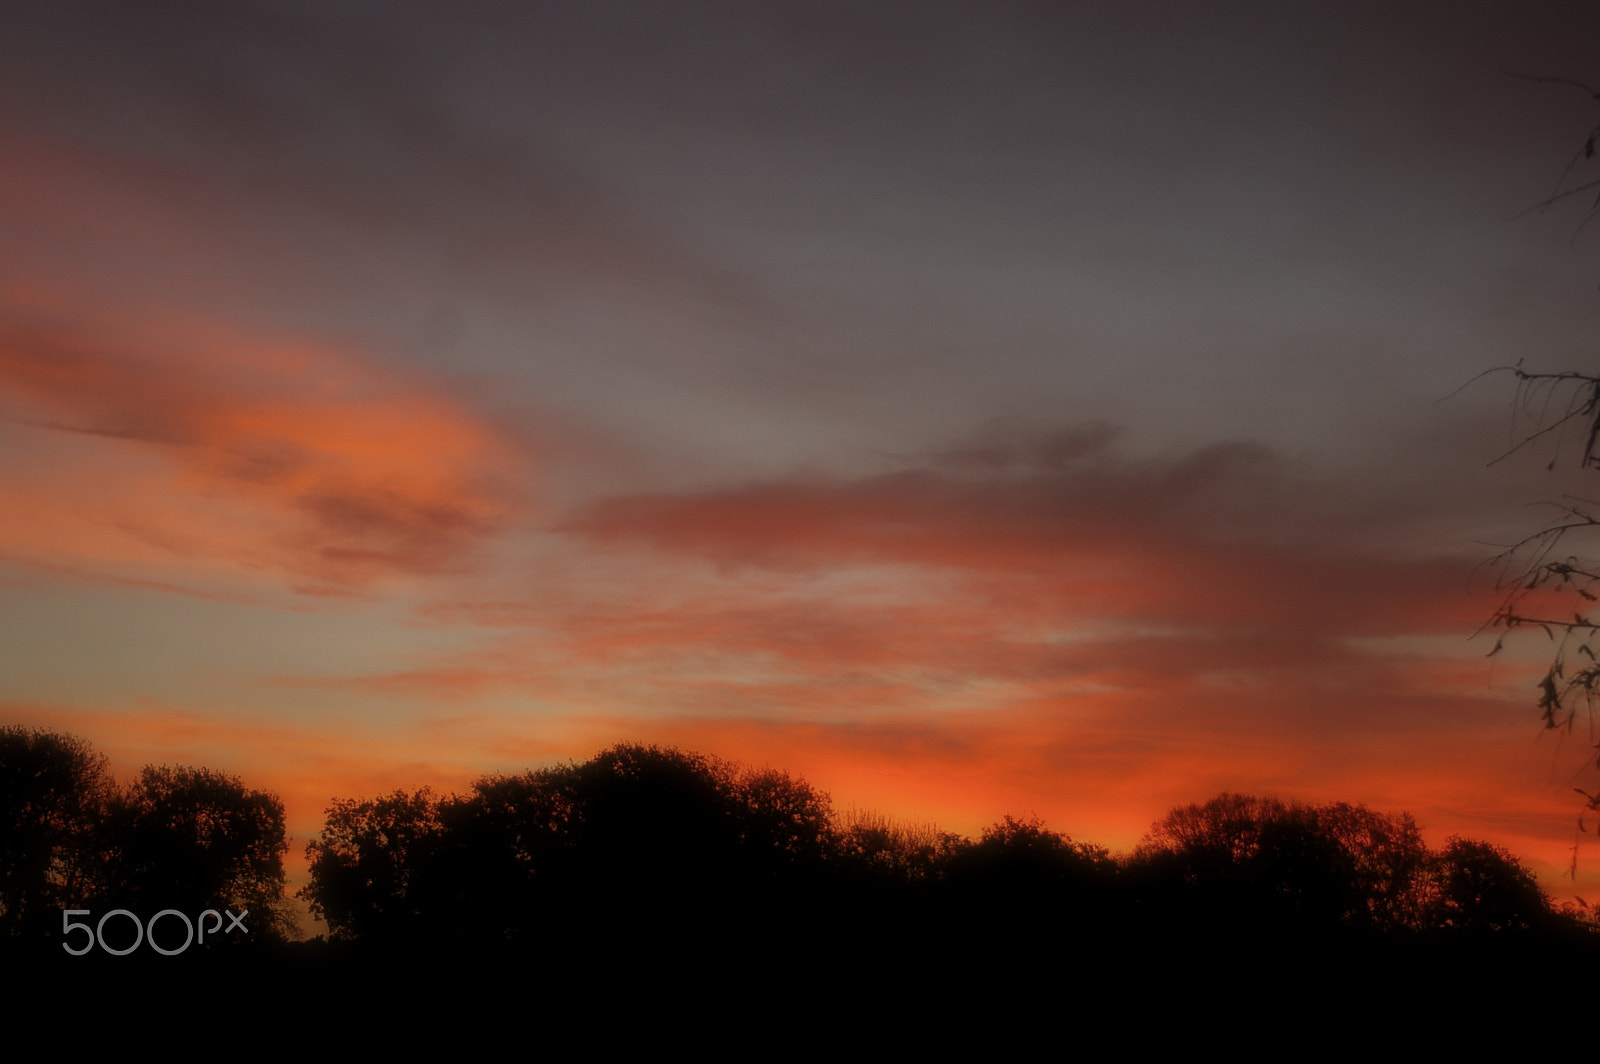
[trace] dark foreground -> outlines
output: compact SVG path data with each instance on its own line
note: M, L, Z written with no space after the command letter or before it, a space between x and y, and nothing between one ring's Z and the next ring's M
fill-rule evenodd
M923 911L908 919L846 921L833 927L764 925L554 926L546 941L525 946L280 943L216 954L11 958L6 968L23 979L17 1021L94 1039L119 1030L135 1040L239 1048L257 1044L341 1052L403 1051L421 1044L470 1044L499 1033L528 1046L689 1048L738 1045L742 1056L786 1045L913 1050L964 1047L1028 1051L1043 1039L1053 1056L1099 1044L1109 1048L1231 1046L1295 1053L1314 1046L1466 1046L1494 1031L1554 1047L1584 1027L1600 952L1588 937L1490 934L1457 936L1323 935L1260 927L1241 933L1204 925L1185 929L1039 928L1024 914L999 911L974 924L973 913Z

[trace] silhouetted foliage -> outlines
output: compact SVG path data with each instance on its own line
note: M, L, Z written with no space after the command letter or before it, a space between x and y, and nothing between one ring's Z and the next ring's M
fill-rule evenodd
M1152 962L1177 979L1205 981L1218 955L1259 972L1248 991L1279 1003L1341 992L1341 965L1378 958L1427 981L1455 978L1463 948L1476 953L1515 939L1528 957L1546 955L1562 925L1501 850L1455 841L1443 854L1430 853L1411 820L1341 803L1317 806L1232 795L1173 810L1127 860L1053 830L1035 818L1005 817L973 840L856 811L832 817L827 798L799 779L672 749L621 743L585 762L481 779L463 796L400 792L379 799L335 802L324 835L310 846L311 884L302 892L332 932L324 946L351 959L353 978L375 988L395 964L421 964L461 973L518 972L517 993L544 1000L564 987L603 987L657 1001L675 993L737 1006L799 1000L822 970L856 993L886 984L995 1000L1050 991L1065 959L1105 987L1147 978ZM1525 925L1541 934L1505 935Z
M10 726L0 729L0 935L17 937L28 923L36 933L49 933L60 928L60 909L74 905L97 890L101 862L102 824L114 787L103 756L94 753L89 743L79 738L35 729Z
M984 831L977 843L960 847L948 861L946 878L959 885L979 884L1013 893L1050 894L1063 888L1105 882L1115 875L1118 866L1107 849L1098 845L1074 841L1066 835L1049 830L1036 816L1021 821L1008 815Z
M126 908L143 921L168 908L194 919L207 908L251 914L245 925L252 940L283 938L293 924L282 902L286 845L284 810L277 797L245 788L236 778L204 769L147 767L125 790L118 791L102 757L81 739L40 730L5 727L0 736L0 935L39 947L61 936L63 910Z
M827 797L796 777L676 750L622 743L585 762L479 779L467 794L439 796L425 790L332 804L323 833L308 846L312 878L301 894L330 929L328 938L245 952L211 940L182 960L157 954L67 956L60 948L60 908L127 908L145 920L159 910L250 909L250 941L265 937L282 883L282 810L276 799L206 769L147 768L120 794L84 742L9 728L0 733L0 786L27 799L7 802L6 914L32 906L50 920L27 964L49 960L83 1000L123 1001L147 977L167 1001L202 1002L223 981L236 998L299 986L343 1015L394 1017L397 1005L430 1013L591 1006L593 996L655 1006L662 1017L713 1002L734 1014L791 1012L824 976L848 999L897 986L918 1000L953 994L987 1008L1042 1007L1065 991L1114 1010L1154 971L1185 989L1184 1006L1202 1020L1244 995L1264 1009L1304 1007L1358 994L1341 971L1392 973L1390 993L1418 984L1481 992L1484 975L1534 964L1593 965L1594 920L1587 907L1554 914L1528 871L1497 846L1457 839L1431 854L1410 819L1343 804L1315 806L1232 794L1174 810L1154 826L1137 853L1123 860L1029 818L1002 817L975 840L858 811L833 817ZM26 950L14 936L0 943L18 959Z
M835 819L831 827L832 843L831 861L843 872L862 878L876 878L888 883L914 885L927 884L941 879L949 862L960 849L969 844L955 833L941 832L934 826L904 823L874 812L853 809Z
M321 838L308 843L307 854L311 869L310 884L299 893L309 901L312 913L327 922L336 940L412 932L419 917L416 895L420 880L441 840L438 804L427 788L413 793L398 791L386 797L366 801L338 800L327 811Z
M1004 958L1016 953L1079 947L1085 935L1099 939L1124 922L1117 900L1118 864L1104 847L1076 841L1047 827L1036 816L1020 820L1009 815L984 830L977 842L964 841L954 846L943 867L940 908L967 927L972 940L962 945L968 964L1008 963ZM1014 926L1004 933L992 927L991 922L1002 912Z
M281 938L292 924L281 904L285 881L282 859L288 848L283 804L276 796L247 788L235 777L203 768L149 766L113 801L109 819L107 900L146 916L169 907L191 915L210 909L250 912L249 934Z
M337 939L369 939L407 932L444 939L463 932L470 916L472 937L479 942L507 942L551 934L547 913L604 914L608 933L662 927L750 908L757 900L815 873L829 849L830 812L826 796L782 772L743 770L715 758L651 746L619 743L585 763L479 780L469 795L435 799L425 792L362 802L336 802L322 838L308 846L312 880L302 893Z
M1277 922L1312 928L1369 928L1386 930L1417 926L1416 878L1427 868L1429 853L1409 816L1388 816L1345 804L1314 806L1225 793L1207 802L1178 808L1154 826L1134 858L1148 876L1183 884L1189 898L1230 920L1253 924Z
M1345 803L1317 806L1226 793L1206 803L1181 807L1156 824L1132 860L1147 884L1181 885L1179 903L1189 914L1207 913L1234 927L1281 931L1288 928L1399 933L1495 932L1577 930L1580 922L1556 914L1532 874L1502 847L1452 836L1441 852L1428 850L1410 816L1381 814Z
M579 798L578 815L569 829L574 847L583 851L586 886L619 902L625 898L654 907L676 905L690 892L717 889L741 840L731 778L722 764L697 755L624 744L608 749L575 769L574 786Z
M1417 879L1427 870L1430 854L1410 814L1381 814L1359 805L1336 803L1314 808L1317 827L1336 842L1344 856L1340 864L1347 869L1357 904L1340 916L1351 925L1387 929L1414 928L1421 926L1422 917L1417 896Z
M1438 928L1474 932L1524 932L1551 925L1555 917L1547 898L1532 873L1505 849L1484 842L1451 837L1441 852L1435 856L1430 870L1435 884L1429 923Z
M827 796L816 791L806 782L776 770L759 770L736 775L733 785L734 811L741 842L769 875L780 875L792 868L821 861L830 848L832 816Z

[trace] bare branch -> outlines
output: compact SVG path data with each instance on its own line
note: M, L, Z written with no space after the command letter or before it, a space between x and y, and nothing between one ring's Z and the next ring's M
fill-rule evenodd
M1565 85L1580 89L1594 99L1600 102L1600 91L1584 83L1571 79L1552 76L1530 75L1501 68L1501 73L1505 76L1520 80L1541 83Z
M1546 671L1538 682L1537 705L1544 728L1572 731L1581 710L1586 711L1592 743L1600 713L1600 614L1589 613L1600 600L1600 503L1569 497L1551 503L1557 513L1545 526L1502 549L1485 563L1496 570L1495 588L1502 594L1500 605L1479 630L1499 629L1491 657L1499 653L1511 633L1530 628L1541 629L1554 644ZM1577 446L1579 470L1600 469L1600 373L1574 371L1539 373L1526 370L1521 362L1486 372L1513 374L1508 447L1488 465L1493 466L1541 441L1553 441L1553 453L1546 467L1553 470L1559 456ZM1579 169L1592 166L1600 146L1600 124L1592 125L1560 172L1549 196L1522 213L1540 212L1578 196L1595 193L1572 239L1600 212L1600 177L1579 180ZM1580 90L1593 101L1600 102L1600 88L1569 78L1502 71L1510 78ZM1600 796L1576 787L1589 812L1600 812ZM1600 767L1600 743L1594 743L1588 761L1590 769ZM1582 444L1566 436L1569 426L1582 426ZM1577 861L1577 839L1573 849L1573 871ZM1579 833L1587 830L1580 813Z
M1580 458L1580 468L1600 467L1600 375L1569 371L1557 373L1536 373L1525 370L1519 365L1498 367L1486 373L1509 372L1518 380L1512 402L1514 435L1518 411L1531 422L1542 426L1524 435L1488 464L1494 466L1532 443L1560 430L1570 422L1579 419L1588 419L1588 433ZM1558 391L1567 385L1571 385L1571 393L1567 398L1564 412L1552 417L1550 409Z
M1596 179L1569 189L1555 191L1552 195L1536 203L1520 212L1516 217L1521 218L1533 213L1545 211L1560 202L1600 186L1600 179Z

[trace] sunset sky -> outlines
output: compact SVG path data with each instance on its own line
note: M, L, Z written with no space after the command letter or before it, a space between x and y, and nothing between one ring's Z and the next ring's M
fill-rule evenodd
M617 740L658 741L796 773L852 804L973 834L1005 813L1035 813L1072 836L1128 849L1167 808L1227 790L1412 811L1433 845L1456 832L1511 847L1560 895L1600 893L1600 845L1565 879L1591 736L1541 734L1535 702L1542 634L1489 661L1494 548L1540 527L1540 499L1598 490L1556 441L1490 467L1516 436L1505 375L1462 386L1492 366L1593 370L1600 311L1600 224L1580 230L1587 201L1535 214L1600 113L1586 92L1506 72L1599 82L1600 8L1569 4L806 4L12 3L0 38L0 721L69 730L94 742L124 781L144 763L208 765L285 798L297 871L327 802L585 758Z

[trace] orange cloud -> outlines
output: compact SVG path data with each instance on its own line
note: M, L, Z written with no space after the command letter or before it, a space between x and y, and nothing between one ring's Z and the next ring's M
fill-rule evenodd
M966 574L977 593L1011 600L1024 613L1152 619L1189 625L1253 625L1354 635L1456 630L1482 620L1486 605L1464 594L1473 561L1446 557L1402 557L1372 531L1374 505L1347 489L1295 481L1265 449L1228 444L1166 462L1125 463L1093 449L1043 467L954 469L939 465L855 481L791 480L699 494L629 496L602 502L568 520L564 530L601 544L641 543L668 555L700 557L724 566L807 573L873 565L907 565Z
M482 420L415 378L325 347L273 345L198 324L144 319L104 320L14 304L0 308L0 399L8 416L2 430L23 448L0 467L0 486L14 519L0 533L0 550L15 558L55 565L109 568L117 577L219 564L235 574L266 571L308 592L358 589L388 575L431 575L465 567L477 548L503 528L516 509L523 457Z
M1467 594L1471 560L1416 554L1406 534L1409 512L1388 512L1356 488L1295 477L1264 448L1230 444L1163 461L1128 462L1110 453L1111 432L1101 429L936 456L917 470L853 481L787 480L701 494L639 495L605 501L571 517L563 527L580 542L608 548L638 545L681 580L679 593L642 592L633 600L566 613L558 629L526 639L550 647L569 672L592 669L601 688L677 709L737 713L741 704L791 719L845 712L864 715L913 709L1006 708L1053 699L1099 700L1131 693L1180 705L1228 690L1247 700L1293 697L1307 688L1362 697L1402 690L1441 653L1400 655L1382 641L1437 634L1463 637L1485 618L1492 604ZM439 606L437 616L514 630L538 621L510 604Z

